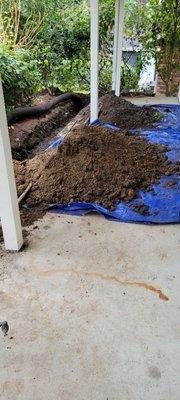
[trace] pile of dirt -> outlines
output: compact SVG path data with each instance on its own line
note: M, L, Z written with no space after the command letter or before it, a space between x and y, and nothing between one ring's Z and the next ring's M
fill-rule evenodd
M56 134L56 128L58 132L71 120L77 115L77 107L71 100L55 107L44 116L36 117L32 117L20 122L13 124L9 129L10 139L13 159L20 160L33 157L38 153L42 151L47 147L49 142L53 139ZM157 120L157 112L149 107L138 107L120 97L116 97L114 94L107 94L99 99L99 108L100 110L99 117L102 122L110 122L122 129L128 129L152 126ZM49 93L45 93L38 97L34 101L34 105L42 104L54 98ZM82 124L89 118L89 106L87 106L78 115L82 115ZM89 99L88 95L78 94L84 106L86 106Z
M75 128L59 148L53 151L49 156L35 157L31 160L28 160L23 167L23 171L19 172L22 166L19 162L15 166L18 186L23 185L31 181L33 182L33 187L27 199L28 204L33 207L45 207L51 204L66 204L74 202L98 203L109 209L113 210L120 201L122 200L128 203L137 196L139 189L145 190L150 190L154 183L158 183L162 175L169 175L173 173L177 167L172 165L167 159L165 152L168 149L164 146L150 143L146 141L138 135L132 135L127 132L114 132L101 127L92 127L83 125ZM20 175L22 176L21 182Z
M126 100L121 97L118 97L112 94L105 94L100 100L100 110L99 119L103 122L108 122L113 124L120 128L125 130L146 127L152 127L155 122L160 119L160 114L155 110L150 107L145 106L141 107L137 106Z

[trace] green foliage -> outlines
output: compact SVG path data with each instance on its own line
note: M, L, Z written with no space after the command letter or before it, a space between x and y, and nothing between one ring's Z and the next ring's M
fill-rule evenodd
M139 76L137 69L129 66L126 64L125 63L122 67L121 78L121 85L123 91L128 92L132 90L136 91L138 90L138 86Z
M8 108L22 104L28 102L30 97L34 92L38 90L40 82L40 74L38 68L38 64L36 60L31 60L31 55L27 50L21 49L17 49L16 51L1 47L0 48L0 73L2 77L3 89L4 89L5 101Z
M66 87L69 79L69 87L78 86L77 65L77 61L79 58L79 68L82 64L81 60L85 58L85 64L87 64L87 59L88 55L90 30L89 29L89 11L86 3L81 1L74 6L73 2L68 6L58 5L60 6L53 11L53 18L49 18L49 14L46 14L42 30L34 49L34 53L37 57L39 61L42 75L42 82L44 86L51 85L59 85L61 88ZM74 70L74 76L73 76L73 68Z
M11 107L20 103L27 102L33 92L44 87L51 86L58 86L61 90L88 91L90 78L90 53L89 49L90 27L89 0L0 0L0 67L7 106ZM143 64L148 56L155 55L158 66L160 58L157 49L161 48L169 59L174 60L175 48L171 35L176 32L174 14L177 0L149 0L146 7L140 4L138 0L125 0L125 34L132 38L138 37L141 41L144 49L140 55L136 68L131 68L125 63L122 68L122 88L126 91L137 88L138 78ZM105 91L111 89L112 69L113 28L114 22L114 0L100 0L100 89ZM170 80L171 75L166 69L166 74ZM166 51L167 47L166 42L171 50ZM165 4L163 12L161 4ZM152 33L155 28L157 34ZM163 69L161 72L163 77Z
M39 13L34 12L34 8L33 1L29 0L32 6L30 14L26 13L26 2L19 0L1 0L0 3L0 72L2 80L6 104L7 108L11 108L20 104L27 103L31 95L38 89L41 82L41 75L39 69L39 63L37 59L32 56L31 50L42 23L42 19Z
M173 93L174 87L173 77L175 72L179 69L179 54L180 32L180 5L179 0L149 0L146 7L146 12L143 19L141 41L145 50L155 58L156 62L156 66L159 73L166 86L166 94L169 95Z
M144 22L145 12L145 6L138 0L129 0L125 1L125 13L124 32L126 37L133 38L139 38L140 34L141 34L142 26Z

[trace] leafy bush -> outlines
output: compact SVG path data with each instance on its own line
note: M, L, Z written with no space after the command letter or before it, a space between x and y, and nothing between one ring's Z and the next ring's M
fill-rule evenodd
M174 94L174 90L177 91L178 82L174 79L176 74L180 71L179 60L179 54L180 32L179 26L180 22L180 4L179 0L149 0L144 7L144 15L141 21L141 26L139 39L141 42L144 49L149 57L153 57L155 61L157 70L166 87L166 95L169 96Z
M2 78L6 103L8 108L27 102L32 94L39 89L49 86L58 87L62 90L89 91L90 71L90 51L89 47L90 35L90 20L88 0L44 0L40 2L33 0L0 0L0 71ZM114 9L114 0L100 1L100 88L105 91L111 89L112 71L113 27ZM123 66L122 77L122 83L126 90L136 86L136 72ZM125 20L129 31L134 27L133 19L134 7L138 0L126 0L130 6L128 16Z
M121 87L123 91L128 92L132 90L138 90L138 86L139 76L137 69L124 64L122 67L121 78Z
M30 51L23 49L11 50L7 48L0 47L0 73L2 78L5 100L8 109L9 108L28 102L31 95L39 88L40 84L40 74L38 68L38 64L37 60L31 60Z

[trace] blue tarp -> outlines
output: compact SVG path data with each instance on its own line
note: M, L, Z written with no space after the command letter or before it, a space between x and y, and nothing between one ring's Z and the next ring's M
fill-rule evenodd
M146 192L140 191L137 199L133 200L128 207L123 201L119 203L114 211L110 211L100 205L93 203L82 203L78 202L67 205L50 205L49 209L59 213L67 213L73 215L83 215L93 211L95 211L105 216L106 218L118 221L129 222L154 223L176 223L180 222L180 182L177 175L173 175L169 176L164 176L158 185L153 185L153 191ZM163 144L169 147L170 149L166 154L169 159L174 162L180 161L180 105L156 105L158 106L151 106L163 114L162 120L151 129L134 130L131 132L138 132L142 137L151 142L156 143ZM148 215L142 215L132 210L132 206L139 204L140 203L149 207L149 211ZM47 149L58 146L62 143L62 139L57 139L57 137ZM99 121L95 121L93 125L102 125L117 130L117 127L114 127L110 124L103 124ZM172 187L167 187L167 182L175 183Z

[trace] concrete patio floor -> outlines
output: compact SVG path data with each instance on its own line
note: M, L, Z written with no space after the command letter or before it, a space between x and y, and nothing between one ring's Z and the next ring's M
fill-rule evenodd
M179 102L178 97L175 96L167 97L163 95L157 96L157 95L155 96L148 96L132 97L125 97L125 99L137 105L148 105L165 104L179 104Z
M8 321L10 328L9 333L5 338L0 331L0 399L7 400L73 400L179 400L180 386L180 274L179 263L180 231L178 225L150 226L110 222L99 216L74 217L49 213L30 230L28 248L19 253L1 253L0 299L1 305L0 318Z

